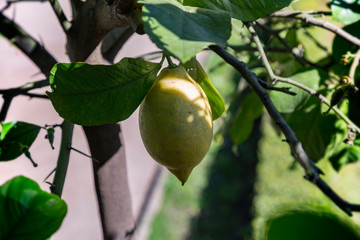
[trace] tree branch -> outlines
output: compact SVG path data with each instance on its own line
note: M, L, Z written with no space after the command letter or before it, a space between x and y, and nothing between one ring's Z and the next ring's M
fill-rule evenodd
M263 103L269 114L279 127L285 136L287 141L296 160L298 161L305 171L305 178L313 183L327 196L340 208L350 215L351 215L351 211L360 211L360 205L351 204L340 198L319 176L322 172L319 168L317 168L307 155L302 146L300 141L296 137L294 132L274 106L269 96L260 85L255 74L246 67L246 64L238 60L224 49L216 45L208 47L212 50L238 71L247 82Z
M89 146L91 154L98 162L93 161L93 168L95 184L103 231L104 240L127 239L135 239L134 235L135 227L132 211L130 192L128 182L125 152L119 124L106 124L101 126L83 127ZM132 0L101 1L91 0L83 2L72 0L74 9L75 7L74 19L72 23L72 27L67 33L67 52L72 62L81 61L85 61L91 64L96 64L103 63L101 52L100 42L107 33L117 27L127 27L131 25L131 21L127 15L123 15L117 11L117 6L122 3L131 5L137 3Z
M55 58L42 46L32 37L28 34L18 25L0 12L0 32L11 42L17 47L37 65L43 74L47 77L50 75L50 71L53 66L56 62Z
M103 58L112 64L114 63L114 59L120 50L127 41L133 34L134 32L132 28L130 27L126 27L124 28L116 28L111 31L106 35L102 41L101 46L101 51Z
M310 88L305 85L295 81L289 78L285 78L277 76L273 71L268 60L264 50L262 46L262 44L256 32L253 27L249 24L246 24L250 33L251 34L259 52L262 61L271 81L275 84L278 81L287 83L297 87L308 93L313 96L317 97L320 101L322 103L330 107L332 107L332 110L342 119L347 123L350 128L354 129L358 132L360 133L360 128L355 124L344 114L336 107L335 106L331 106L331 103L322 95L316 91ZM356 60L359 61L359 59Z
M350 68L349 73L349 77L351 82L349 83L354 84L355 84L354 80L355 78L355 74L356 70L359 65L360 55L360 47L356 53Z
M118 0L108 5L105 1L99 1L91 0L93 1L79 2L73 13L73 17L72 26L67 33L67 44L66 48L72 62L83 61L89 57L89 56L95 49L99 43L108 32L119 27L127 27L131 26L131 21L130 17L119 12L119 5L130 6L134 7L134 0ZM77 51L73 51L73 49L77 49Z
M52 186L50 188L52 193L53 193L61 197L64 184L66 176L68 166L70 155L72 141L73 129L73 124L66 120L64 120L61 126L62 128L61 145L57 163L56 170Z
M3 100L4 100L2 107L0 111L0 122L3 122L5 119L9 109L11 103L13 99L13 97L11 96L3 96Z
M23 94L25 94L30 91L36 89L44 87L49 86L49 82L48 79L43 79L45 80L34 81L36 82L31 82L21 86L15 88L5 89L0 89L0 94L7 95L15 96Z
M304 12L284 11L279 11L281 12L275 12L269 15L269 17L289 18L296 19L300 20L306 23L326 29L341 37L354 45L360 47L360 39L348 33L339 27L327 21L322 20L318 19L311 15L307 15L303 16Z
M64 31L65 32L66 32L71 28L71 24L67 19L58 1L59 0L49 0L50 3L56 15L58 20L59 20L61 26Z
M325 66L321 66L308 60L303 54L299 49L295 48L288 43L285 39L280 36L278 31L275 31L265 24L256 24L256 26L260 27L260 28L277 38L280 43L287 49L288 49L288 52L291 53L295 60L301 64L302 66L306 66L307 65L319 68L325 68L331 63L327 63Z

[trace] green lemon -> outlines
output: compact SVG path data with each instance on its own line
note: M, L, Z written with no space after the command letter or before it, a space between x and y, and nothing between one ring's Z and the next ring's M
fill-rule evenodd
M154 160L163 165L179 179L184 184L188 178L193 168L200 163L206 154L210 146L212 139L213 130L211 110L208 100L204 92L198 84L187 73L184 67L180 65L174 68L167 68L163 69L145 98L140 107L139 120L140 130L142 139L147 150Z

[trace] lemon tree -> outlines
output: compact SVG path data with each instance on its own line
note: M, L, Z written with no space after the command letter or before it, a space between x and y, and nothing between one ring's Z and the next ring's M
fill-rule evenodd
M251 163L259 151L247 151L260 141L252 135L262 131L260 121L270 122L289 147L295 164L289 168L301 168L304 175L321 193L329 198L321 212L343 220L342 214L352 215L360 210L357 198L344 199L349 196L337 186L333 189L334 182L342 182L341 172L356 165L360 157L359 82L360 39L358 34L359 24L359 3L355 1L333 0L326 4L321 1L321 9L307 12L305 1L281 0L147 0L129 1L121 0L72 2L73 19L69 20L56 0L51 5L67 38L66 47L71 63L58 63L48 51L9 16L9 7L19 1L10 1L0 10L0 33L32 60L40 68L45 80L25 84L20 87L0 90L4 100L1 110L0 161L13 161L23 154L37 166L30 153L32 144L41 130L46 131L46 137L53 149L55 128L62 130L62 140L54 180L49 182L51 194L42 193L37 185L22 177L13 179L2 186L2 205L9 209L1 218L6 235L3 239L17 239L17 235L8 235L14 229L13 217L39 219L39 224L31 233L34 239L46 239L57 230L66 212L65 204L53 194L61 196L68 165L74 124L82 126L86 133L92 155L97 190L105 238L116 228L116 237L128 236L131 216L116 218L111 210L118 195L110 196L105 194L114 190L112 177L97 175L115 172L99 170L114 165L105 164L116 151L122 148L116 124L128 118L140 107L139 126L144 145L152 159L163 165L179 179L182 185L191 183L189 176L194 167L198 166L213 144L218 145L216 158L223 175L209 182L218 183L225 179L234 180L239 175L229 172L238 165L250 171L241 170L241 179L247 185L222 185L217 192L225 192L227 199L245 201L248 220L252 208L259 210L259 204L252 197L257 194L255 181L248 183L260 171ZM64 119L64 123L44 126L6 119L11 102L18 95L49 99L59 116ZM139 58L124 57L114 63L116 55L134 33L145 34L158 48L159 52L142 54ZM265 210L266 214L257 216L253 230L265 225L270 221L279 229L286 226L278 215ZM289 212L306 201L272 201L267 201L270 209L273 202L286 202ZM359 221L340 221L356 232ZM88 64L100 55L111 64ZM54 222L49 231L40 231L47 218ZM13 199L11 187L23 181L25 188L19 188ZM29 234L28 221L24 221L24 226L19 227L19 234ZM204 51L208 59L204 68L197 57ZM44 95L31 91L50 85ZM230 238L244 238L243 232L234 231ZM126 178L122 178L122 189L129 194ZM290 181L283 178L284 188L291 192ZM53 218L38 212L41 208L54 214ZM38 204L29 204L38 195L44 198ZM29 209L15 216L10 214L24 208ZM117 200L129 203L129 196ZM343 28L331 21L338 21L344 24ZM8 199L14 200L14 204L6 205ZM275 194L278 198L286 199L285 195ZM113 177L125 176L118 171ZM271 232L270 236L279 236L278 232ZM248 195L244 194L244 189L250 189ZM129 221L122 225L117 221ZM23 204L25 199L29 200L28 204ZM274 137L274 141L284 144ZM126 165L119 168L125 171Z

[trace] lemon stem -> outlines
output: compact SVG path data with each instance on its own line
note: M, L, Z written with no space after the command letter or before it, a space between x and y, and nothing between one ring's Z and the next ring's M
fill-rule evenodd
M178 66L177 65L173 63L170 56L166 54L164 54L168 63L170 68L174 68Z

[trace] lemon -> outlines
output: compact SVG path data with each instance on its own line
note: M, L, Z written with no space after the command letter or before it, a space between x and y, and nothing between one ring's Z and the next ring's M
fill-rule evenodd
M193 168L200 163L206 154L210 146L212 139L213 130L211 110L208 100L204 92L198 84L188 74L183 66L180 65L174 68L166 68L162 70L140 106L139 119L139 123L141 136L146 149L154 160L163 165L179 179L183 185L187 180Z

